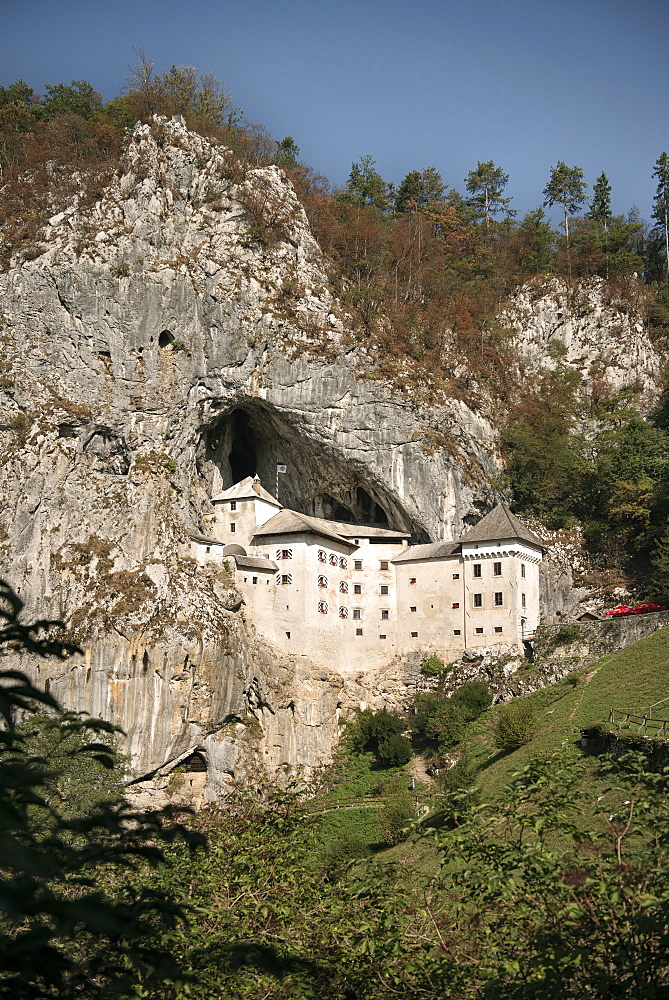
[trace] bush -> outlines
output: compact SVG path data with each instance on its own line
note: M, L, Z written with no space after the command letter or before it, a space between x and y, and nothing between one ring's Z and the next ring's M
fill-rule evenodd
M471 721L475 719L492 704L492 694L484 683L477 681L471 681L466 683L452 695L452 702L462 707L467 713Z
M533 739L539 728L538 720L534 707L531 702L525 699L513 701L501 707L495 725L495 743L498 748L507 751L511 751L527 744Z
M405 775L398 774L388 781L384 795L383 804L378 811L379 834L387 845L395 845L401 843L407 839L409 834L408 829L410 823L415 817L415 807L410 793L408 789Z
M444 670L445 666L442 660L434 654L421 662L420 671L423 676L440 676Z
M446 749L455 745L462 739L464 729L467 719L467 714L463 707L455 703L452 699L448 699L432 694L419 694L414 701L415 716L412 722L412 728L419 740L435 745L442 749Z
M399 717L391 714L385 709L376 712L369 708L356 713L355 719L347 724L349 747L357 753L373 752L377 761L382 767L401 766L411 758L411 749L409 741L400 735L406 730L406 723Z
M384 767L399 767L408 763L412 756L411 744L407 738L401 734L395 733L386 740L379 743L376 756L380 764Z

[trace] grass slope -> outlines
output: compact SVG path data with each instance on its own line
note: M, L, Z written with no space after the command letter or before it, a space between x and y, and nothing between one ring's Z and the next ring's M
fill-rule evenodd
M664 628L622 651L606 656L590 667L528 697L533 703L542 722L540 732L529 744L509 754L502 754L495 749L493 735L496 707L485 713L471 729L467 747L481 769L480 782L484 796L494 796L514 773L534 758L546 756L562 745L573 746L574 754L578 753L579 729L608 721L610 708L644 710L652 708L656 718L669 718L669 628Z

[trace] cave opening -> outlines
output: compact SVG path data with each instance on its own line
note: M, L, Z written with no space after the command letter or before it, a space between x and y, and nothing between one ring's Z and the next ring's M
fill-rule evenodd
M240 482L247 477L257 475L257 458L255 449L254 438L249 416L244 410L236 409L231 413L231 447L228 457L232 476L233 484Z

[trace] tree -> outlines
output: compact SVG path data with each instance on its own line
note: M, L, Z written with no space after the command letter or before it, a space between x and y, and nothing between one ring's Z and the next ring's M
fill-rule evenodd
M611 186L608 181L607 175L603 172L597 179L593 188L593 197L590 206L590 210L587 217L601 224L605 231L608 227L608 220L612 217L610 196L611 194Z
M491 217L502 210L506 211L507 216L511 216L516 213L507 209L512 199L501 196L509 180L508 175L491 160L483 163L479 161L475 170L470 171L465 181L467 190L473 195L467 200L477 217L484 219L487 229L490 225Z
M165 947L152 935L174 923L184 912L165 892L130 887L119 873L141 862L157 865L163 861L158 844L182 834L190 844L205 843L201 835L194 838L181 827L164 825L171 815L166 811L141 814L118 802L88 802L68 817L58 794L59 764L31 742L29 722L21 731L14 723L16 712L32 712L37 704L51 713L54 734L62 725L66 742L71 743L64 756L112 769L115 755L107 739L115 728L101 720L83 719L63 712L51 696L35 687L23 673L7 670L0 672L0 836L2 840L0 892L0 995L28 1000L60 1000L130 994L135 984L182 976ZM22 603L7 584L0 582L0 649L39 657L54 656L62 659L79 650L59 637L60 623L42 620L26 626L21 620ZM92 743L85 735L102 736Z
M652 218L656 220L655 229L664 242L665 272L668 281L669 279L669 155L664 151L656 162L653 176L658 178L658 184L652 214Z
M451 699L454 704L459 705L464 708L470 720L474 720L492 704L492 695L489 689L483 682L477 681L469 681L455 691Z
M510 702L500 708L495 725L495 742L497 747L505 751L513 751L530 742L538 732L538 720L533 704L526 699L518 699Z
M373 752L382 767L400 766L408 762L412 755L410 743L402 734L407 728L406 723L399 717L390 713L384 708L378 711L370 709L358 710L354 719L346 725L349 744L354 751L359 753Z
M366 155L361 157L359 161L353 163L345 189L339 196L340 200L359 206L372 205L383 212L387 210L389 203L390 185L381 178L374 166L375 161L371 155Z
M569 215L574 214L585 201L585 194L586 188L583 170L577 166L569 167L562 161L558 161L557 167L551 169L550 179L543 192L545 196L544 205L549 206L556 204L562 205L564 213L564 224L566 239L569 244Z
M403 213L429 205L442 200L445 193L445 186L440 174L433 166L422 171L412 171L407 174L396 191L394 200L395 212Z
M87 81L79 81L73 80L69 86L62 83L46 86L46 96L41 106L44 117L49 118L65 114L74 114L86 119L91 117L102 107L102 97Z
M289 169L297 167L300 148L295 142L292 136L287 136L277 143L277 162L279 166L285 169Z

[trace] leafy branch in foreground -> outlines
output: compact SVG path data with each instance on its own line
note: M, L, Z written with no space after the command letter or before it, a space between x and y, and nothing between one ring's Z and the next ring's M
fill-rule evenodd
M47 757L33 747L31 727L15 725L17 713L32 713L38 705L51 710L48 729L55 734L61 725L67 754L96 766L111 769L116 765L115 751L108 739L115 729L107 723L63 712L55 700L17 670L0 671L0 712L4 724L0 732L0 837L3 845L0 866L0 997L67 998L126 994L137 982L179 977L180 973L168 951L153 937L158 926L170 927L184 916L184 907L175 903L169 892L132 887L122 877L114 894L101 887L104 880L144 865L160 866L164 857L158 844L180 838L193 847L204 839L173 823L169 810L141 813L122 801L98 801L92 808L69 811L54 793L54 781L59 777ZM0 583L0 653L11 651L64 659L77 649L58 637L59 623L47 620L25 625L21 620L22 602L6 583ZM104 737L90 742L89 734Z

